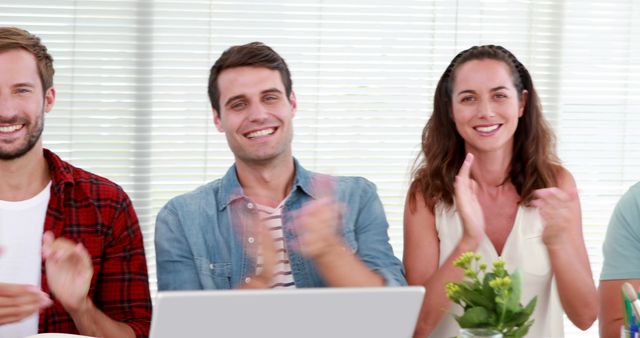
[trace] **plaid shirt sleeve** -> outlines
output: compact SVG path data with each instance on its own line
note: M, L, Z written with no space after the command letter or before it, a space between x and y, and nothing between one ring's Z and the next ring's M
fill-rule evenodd
M95 304L106 314L114 320L126 323L133 329L137 337L147 337L149 333L150 320L151 314L149 288L147 270L142 236L136 215L129 199L125 198L121 202L121 207L117 210L112 229L111 235L108 239L102 255L101 273L97 276L96 287L93 297Z
M142 235L134 209L126 193L117 185L105 179L74 167L60 160L54 155L45 153L48 157L52 175L51 197L45 222L45 230L53 231L56 237L62 236L83 244L92 256L93 276L89 291L89 295L98 309L114 320L128 324L138 337L148 337L151 315L151 303L146 262ZM47 285L45 266L43 261L41 286L44 292L48 292L54 301L53 305L40 313L39 332L78 333L72 318L50 292Z

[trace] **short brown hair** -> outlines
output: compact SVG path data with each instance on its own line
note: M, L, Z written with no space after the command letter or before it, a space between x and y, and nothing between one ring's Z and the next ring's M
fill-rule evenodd
M217 82L220 73L226 69L247 66L262 67L279 71L284 86L287 99L289 99L292 91L292 82L290 72L284 59L270 47L260 42L251 42L251 43L231 47L222 53L222 54L211 68L208 85L208 94L212 107L220 117L220 94Z
M20 48L25 50L35 56L39 75L42 84L43 92L44 92L53 86L53 79L54 73L53 62L53 58L48 52L47 48L41 42L40 38L22 29L14 27L0 27L0 52L8 51L8 50Z

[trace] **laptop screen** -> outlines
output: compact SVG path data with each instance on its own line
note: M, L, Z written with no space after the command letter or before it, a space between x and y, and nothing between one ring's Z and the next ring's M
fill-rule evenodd
M233 338L237 337L314 338L366 337L371 338L400 338L412 336L424 294L424 287L326 288L204 291L175 291L159 292L155 301L150 338L181 338L216 337Z

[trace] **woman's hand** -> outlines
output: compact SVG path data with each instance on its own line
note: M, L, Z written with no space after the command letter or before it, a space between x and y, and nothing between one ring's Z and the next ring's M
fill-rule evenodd
M538 209L544 223L544 229L542 239L547 247L558 245L562 245L567 239L571 230L571 224L575 224L575 209L576 199L578 198L577 191L566 192L556 187L539 189L534 192L535 199L530 204Z
M454 187L455 193L455 202L458 213L462 223L464 231L462 241L469 241L477 246L483 238L485 234L485 222L482 208L476 194L477 184L470 176L470 169L473 163L474 158L473 154L468 153L455 179Z

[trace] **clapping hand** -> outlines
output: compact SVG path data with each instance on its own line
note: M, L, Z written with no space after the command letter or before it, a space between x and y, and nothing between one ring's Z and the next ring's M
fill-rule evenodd
M46 232L43 237L42 255L45 262L47 280L49 288L58 301L62 304L67 311L72 312L80 310L87 300L87 297L93 273L91 257L85 247L80 243L75 243L68 239L61 237L57 238L50 232Z
M299 209L293 212L293 222L298 239L296 249L303 255L310 258L315 259L319 258L337 250L344 250L345 246L340 235L340 229L342 222L342 218L346 208L336 200L335 189L335 180L332 176L316 175L313 179L312 189L316 198L307 202Z
M576 213L575 210L578 197L577 191L573 189L567 192L555 187L539 189L534 192L534 199L530 204L538 209L545 225L542 238L543 242L549 247L563 243L570 229L570 225L576 222L575 217Z
M0 325L19 321L41 310L53 304L48 294L42 291L37 287L33 285L5 283L0 283ZM3 254L4 248L0 247L0 256Z
M18 284L0 283L0 325L15 322L23 319L53 304L48 295L35 286L31 285Z
M476 194L477 184L470 176L470 170L474 160L473 154L468 153L455 179L454 187L455 195L454 197L458 213L462 222L464 231L463 238L473 240L475 244L480 242L484 236L485 232L485 223L483 211Z

